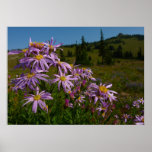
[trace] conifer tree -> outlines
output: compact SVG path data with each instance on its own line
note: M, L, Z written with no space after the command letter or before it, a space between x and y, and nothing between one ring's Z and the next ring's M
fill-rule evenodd
M64 51L60 50L60 57L61 61L65 61L65 57L63 52Z
M103 33L101 28L101 32L100 43L99 56L102 56L102 65L104 63L105 51L105 47Z
M142 51L140 47L137 55L138 60L139 59L142 59Z
M81 45L78 46L77 44L76 49L76 64L79 64L88 65L89 63L87 51L87 46L85 41L84 36L82 36L81 41Z

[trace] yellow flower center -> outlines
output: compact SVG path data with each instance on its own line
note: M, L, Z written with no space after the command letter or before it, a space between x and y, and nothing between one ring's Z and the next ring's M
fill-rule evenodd
M81 68L84 70L86 70L86 68Z
M41 48L45 45L44 44L40 42L30 42L29 45L34 47Z
M28 50L29 49L22 49L22 52L26 53Z
M41 96L39 95L35 95L34 98L34 100L40 100Z
M54 46L52 45L48 46L51 48L49 49L54 49Z
M70 64L71 68L75 67L73 65L73 64Z
M28 79L33 77L34 75L35 77L35 73L28 73L27 76Z
M78 72L77 74L76 72L75 76L79 76Z
M141 99L140 102L143 103L144 103L144 100Z
M105 117L105 112L104 113L103 111L102 116Z
M65 76L61 76L60 79L62 81L66 81L66 77Z
M72 91L68 91L69 95L71 92Z
M33 44L33 42L30 42L29 45L32 46Z
M60 61L58 61L58 64L61 65L63 63Z
M102 110L106 110L106 107L102 107Z
M104 93L107 93L108 89L104 86L99 86L99 90Z
M78 100L81 100L81 97L78 97Z
M141 121L144 122L144 118L142 118Z
M37 60L40 60L44 58L42 54L41 56L40 54L35 57Z

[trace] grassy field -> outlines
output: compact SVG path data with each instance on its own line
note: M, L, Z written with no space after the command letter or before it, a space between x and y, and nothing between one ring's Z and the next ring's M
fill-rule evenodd
M131 51L135 57L136 55L137 57L137 53L139 50L140 47L142 51L142 54L144 54L144 41L142 40L138 40L137 38L133 37L128 39L122 38L121 41L123 42L116 44L112 42L115 40L107 40L109 44L109 45L113 45L115 49L119 46L117 45L121 45L123 49L123 53L127 51Z

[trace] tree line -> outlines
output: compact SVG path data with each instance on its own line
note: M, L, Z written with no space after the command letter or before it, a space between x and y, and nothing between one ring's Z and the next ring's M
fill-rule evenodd
M107 44L105 42L102 30L101 28L100 39L100 40L98 48L99 52L99 56L101 57L101 61L102 62L98 61L98 64L111 64L113 63L115 58L131 59L135 59L144 60L144 54L143 56L142 51L141 47L140 46L136 58L133 54L131 50L123 53L123 49L121 45L117 45L119 46L115 49L112 44L111 46L110 44L107 48ZM76 47L76 63L83 64L81 63L86 64L84 63L85 61L87 65L88 63L90 60L88 62L87 53L85 53L91 51L91 48L86 46L87 44L84 40L84 36L82 36L82 45ZM132 36L126 35L128 36L124 36L124 35L120 33L118 36L121 37L129 38ZM136 35L132 35L134 36L141 40L143 37L144 36ZM85 48L84 46L81 53L81 48L85 43ZM83 53L84 51L84 56L82 55Z
M94 48L98 49L98 54L101 60L96 63L100 65L105 64L113 64L115 59L116 58L131 59L135 59L144 60L144 55L142 54L142 50L140 46L139 49L137 53L137 56L134 56L131 50L124 52L123 53L123 49L121 45L118 45L117 49L116 47L115 49L113 45L107 45L106 41L105 43L103 32L101 28L100 35L100 40L97 46L97 42L91 43L96 47ZM82 36L81 39L81 44L75 44L71 45L71 47L75 47L75 53L71 52L73 51L68 50L67 55L69 57L75 56L75 64L89 65L93 64L91 63L92 57L88 55L88 51L89 53L92 49L92 45L86 42L84 36ZM119 38L121 37L125 38L129 38L132 36L128 35L124 35L120 33L118 36ZM63 52L61 50L60 55L62 60L66 60L65 59ZM141 40L143 39L143 36L139 35L133 35L136 37Z

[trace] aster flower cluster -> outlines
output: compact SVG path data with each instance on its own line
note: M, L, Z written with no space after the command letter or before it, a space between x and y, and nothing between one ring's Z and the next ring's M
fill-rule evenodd
M10 51L8 55L18 54L22 54L24 56L19 60L19 64L14 68L18 68L22 67L24 72L19 76L14 79L11 79L11 84L13 85L12 89L15 91L21 90L27 92L27 94L24 98L25 103L22 105L24 106L32 102L32 111L36 114L38 107L42 110L48 113L48 107L47 103L54 102L55 98L50 90L46 86L45 90L42 86L41 88L41 83L45 83L50 86L56 86L58 91L57 90L56 94L60 94L60 92L64 93L65 99L65 108L69 108L73 109L79 107L83 109L85 108L93 114L97 114L99 118L106 118L106 115L110 114L115 107L114 101L115 102L119 101L116 96L118 92L111 90L112 84L106 84L100 83L93 77L93 73L91 69L82 67L79 65L74 65L61 61L56 52L58 50L64 51L61 47L62 43L55 45L55 42L52 37L50 42L32 42L30 37L28 48L22 50L18 50ZM142 105L145 101L142 99L135 101L133 103L133 107L139 108L141 103ZM135 121L137 125L143 123L143 118L144 117L137 115ZM48 74L51 68L55 68L57 72L52 75ZM130 116L124 113L123 117L126 123Z
M23 54L24 56L23 58L19 60L19 65L16 66L16 68L19 67L23 67L23 70L27 69L30 72L26 73L23 73L18 77L14 79L11 80L12 84L14 84L13 90L18 91L19 89L28 91L27 90L29 89L36 93L36 95L31 94L27 97L25 97L25 100L27 100L26 104L30 102L33 102L33 106L32 110L35 114L37 111L37 104L43 110L47 111L47 107L45 103L45 100L50 100L54 99L52 98L50 93L43 91L39 94L39 85L41 81L49 82L47 78L49 78L50 77L46 74L43 74L47 72L48 72L49 68L54 65L56 66L56 62L60 60L59 59L56 54L55 52L61 45L62 44L54 45L53 42L53 38L51 38L51 42L49 43L32 42L31 38L30 37L29 43L29 47L25 49L21 50L17 50L11 51L7 54L9 55L18 54Z
M140 99L139 99L133 102L133 106L137 108L140 108L142 104L143 106L144 102L143 98L142 98Z
M144 100L145 99L142 98L138 99L130 103L130 105L126 104L125 103L123 107L122 110L123 108L123 113L120 113L120 115L114 115L115 119L116 117L114 124L119 124L120 122L120 120L123 124L127 124L129 122L136 125L144 125Z
M142 115L136 115L134 121L136 125L144 125L144 112L142 109L141 114ZM144 103L144 99L142 98L139 99L133 102L133 106L137 108L139 108L143 107Z

